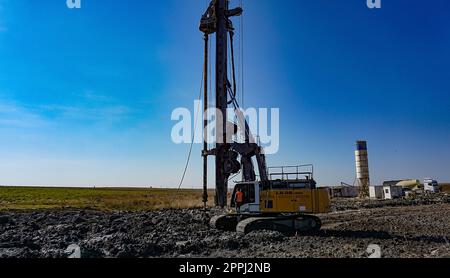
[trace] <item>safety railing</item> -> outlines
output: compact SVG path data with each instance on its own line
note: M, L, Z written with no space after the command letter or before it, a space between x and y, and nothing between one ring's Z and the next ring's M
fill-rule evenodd
M305 164L307 165L287 166L269 167L268 170L269 176L271 180L298 180L306 178L307 179L313 180L314 178L314 168L313 164Z

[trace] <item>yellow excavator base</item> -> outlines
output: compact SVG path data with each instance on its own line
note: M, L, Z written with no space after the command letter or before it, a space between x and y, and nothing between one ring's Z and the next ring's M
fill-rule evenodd
M273 189L260 192L260 211L263 213L300 213L317 214L330 212L330 205L331 203L328 190L323 188L319 189L299 189L285 190L287 189L277 190Z

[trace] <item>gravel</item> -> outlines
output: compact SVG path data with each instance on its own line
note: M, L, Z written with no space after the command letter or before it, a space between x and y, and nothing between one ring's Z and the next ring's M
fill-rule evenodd
M217 231L209 228L208 223L211 216L216 215L219 211L189 210L165 210L149 212L110 212L66 210L20 212L0 212L0 257L29 258L66 258L78 254L74 250L78 247L82 258L121 257L167 257L199 257L302 258L355 258L368 257L368 246L374 244L379 247L382 257L393 258L435 258L450 257L450 206L447 197L434 201L406 203L402 200L398 200L394 203L370 203L341 200L334 204L334 213L320 215L324 225L321 232L288 237L276 232L256 232L246 235Z

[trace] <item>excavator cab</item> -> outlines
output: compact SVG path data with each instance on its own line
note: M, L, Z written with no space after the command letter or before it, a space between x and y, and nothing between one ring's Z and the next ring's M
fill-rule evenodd
M240 212L254 213L258 213L260 210L259 200L260 200L260 182L243 182L236 185L233 191L231 199L231 207L235 209L237 205L236 202L236 193L239 189L243 193L244 201L239 209Z

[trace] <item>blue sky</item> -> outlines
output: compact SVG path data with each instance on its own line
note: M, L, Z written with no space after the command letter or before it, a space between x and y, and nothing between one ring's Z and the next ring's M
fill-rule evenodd
M205 8L205 0L126 1L116 0L82 0L82 10L67 10L64 0L0 0L0 176L0 184L21 185L112 186L176 186L181 176L189 145L173 145L171 138L171 111L179 106L193 109L193 101L198 95L202 66L202 35L198 30L198 21ZM379 183L387 179L434 177L442 181L450 181L450 21L448 16L450 4L447 0L418 1L398 0L382 1L382 10L369 10L364 0L243 0L245 12L244 21L244 53L246 106L280 108L281 126L281 147L279 153L267 158L270 165L314 163L318 182L324 185L338 184L341 180L350 183L354 180L354 142L359 139L368 140L372 183ZM195 146L193 160L185 183L186 187L199 186L201 181L200 146Z

